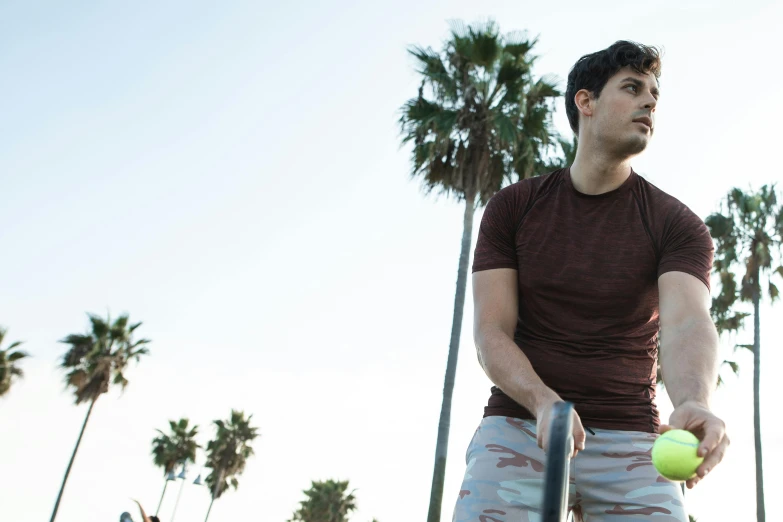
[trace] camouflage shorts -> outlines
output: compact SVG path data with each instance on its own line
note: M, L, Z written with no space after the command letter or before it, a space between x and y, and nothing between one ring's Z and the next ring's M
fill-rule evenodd
M651 463L651 447L657 435L650 433L593 429L595 435L588 432L585 447L570 463L569 505L577 522L687 522L680 485L661 478ZM545 455L537 445L535 421L496 416L483 419L470 444L466 456L467 468L453 517L453 522L540 522Z

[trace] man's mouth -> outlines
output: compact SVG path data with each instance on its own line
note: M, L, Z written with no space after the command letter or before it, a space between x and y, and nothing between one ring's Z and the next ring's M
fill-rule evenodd
M650 117L644 116L646 117L642 117L634 119L633 122L639 123L643 124L648 127L648 129L652 130L652 120Z

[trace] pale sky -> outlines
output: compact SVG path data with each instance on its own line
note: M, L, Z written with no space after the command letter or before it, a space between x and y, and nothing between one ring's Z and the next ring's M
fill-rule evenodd
M657 131L651 147L634 165L641 174L706 218L732 186L755 187L781 179L775 160L781 137L779 34L783 10L771 1L549 2L297 2L38 2L0 1L0 301L0 324L34 356L23 364L27 375L0 404L0 503L2 520L47 521L87 407L74 407L56 365L65 348L56 340L87 329L86 313L129 312L151 342L151 355L128 371L129 388L98 400L57 516L59 522L115 522L135 496L154 512L164 481L150 459L150 441L168 420L186 416L202 426L201 444L209 441L211 420L227 417L233 407L252 414L261 434L239 488L216 501L210 521L287 520L313 479L350 479L358 500L357 522L424 520L427 511L462 226L462 207L454 202L423 197L416 182L410 182L408 150L399 148L398 109L417 92L418 81L407 45L441 45L449 19L496 19L503 31L526 30L539 36L537 73L565 77L576 59L625 38L665 48ZM733 444L725 461L685 499L701 522L754 519L751 356L738 355L743 372L716 395L715 410L727 421ZM467 300L456 386L442 521L449 521L464 470L464 453L488 398L490 383L476 362L471 334L472 304ZM762 371L762 409L768 519L775 519L776 495L782 488L777 392L771 371ZM783 305L762 307L762 368L783 366ZM192 485L195 469L183 491L176 521L203 520L209 500L207 490ZM160 518L170 522L178 488L169 488ZM556 117L557 128L569 135L561 99ZM660 399L665 421L672 408L663 394Z

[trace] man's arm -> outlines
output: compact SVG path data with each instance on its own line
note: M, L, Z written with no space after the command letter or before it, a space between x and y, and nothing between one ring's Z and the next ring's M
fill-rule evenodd
M718 373L718 335L710 315L711 298L707 287L695 277L682 272L667 272L659 277L659 301L661 332L661 365L664 382L675 409L670 418L669 424L661 427L661 433L673 428L686 429L696 434L702 441L698 452L706 458L697 471L698 477L688 481L688 488L692 487L721 461L729 443L725 430L725 423L710 412L711 399L716 385Z
M134 502L138 505L142 519L143 522L150 522L150 519L146 514L142 506L138 500L133 499Z
M659 300L661 331L661 364L667 390L675 408L687 401L693 401L709 408L712 396L717 380L717 372L718 336L710 314L711 301L709 291L703 283L691 275L680 272L669 272L662 275L659 280Z
M544 384L533 368L529 360L516 344L513 339L518 317L518 291L517 270L503 268L476 272L473 276L474 318L474 336L479 362L490 380L506 394L534 414L538 422L537 431L539 446L546 450L548 442L548 420L552 405L562 400L553 390ZM584 449L585 436L581 423L575 413L574 432L575 450Z

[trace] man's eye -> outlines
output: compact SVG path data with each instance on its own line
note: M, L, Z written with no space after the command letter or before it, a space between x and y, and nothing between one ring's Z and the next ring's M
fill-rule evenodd
M637 86L631 84L626 86L627 89L632 89L632 92L636 93L638 90Z

